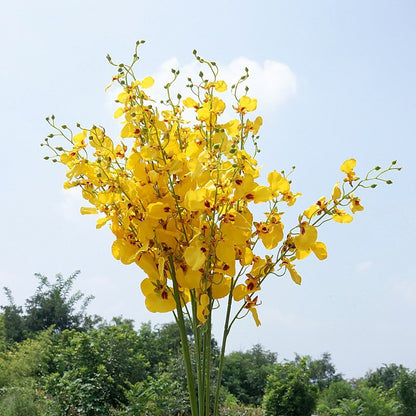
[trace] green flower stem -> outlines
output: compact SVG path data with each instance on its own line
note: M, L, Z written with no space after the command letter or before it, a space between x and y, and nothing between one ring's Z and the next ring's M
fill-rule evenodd
M205 398L205 416L209 416L210 412L210 392L211 358L211 333L212 327L211 322L212 310L211 310L206 322L204 335L205 341L204 350L205 372L204 388ZM203 394L203 392L200 393Z
M190 354L188 340L186 332L185 321L183 312L182 307L181 298L178 286L174 272L174 262L171 255L169 256L169 260L172 273L172 279L174 292L173 294L175 299L177 312L176 317L176 321L179 327L183 354L185 365L187 381L188 390L190 399L190 403L191 411L192 416L200 416L198 411L197 398L195 388L194 376Z
M196 302L193 302L193 320L192 325L194 335L195 349L196 373L197 378L198 394L198 401L199 415L203 415L203 397L201 393L203 390L203 379L204 381L203 373L201 353L202 349L201 340L201 330L198 326L197 317L197 309Z
M225 351L227 338L230 331L230 319L233 296L232 298L232 292L231 290L228 296L228 300L226 314L222 339L222 343L219 364L217 379L217 384L215 393L214 404L214 411L213 415L218 416L219 402L219 394L220 392L222 375L224 364Z

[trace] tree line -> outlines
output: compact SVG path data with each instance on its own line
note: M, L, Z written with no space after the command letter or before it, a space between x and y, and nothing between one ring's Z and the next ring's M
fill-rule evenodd
M143 323L137 330L132 320L117 317L108 323L101 317L88 315L87 306L93 298L73 289L79 271L66 278L59 274L51 282L46 276L36 275L38 286L35 293L25 301L24 307L16 305L11 290L4 288L9 303L0 307L0 414L6 416L70 415L103 416L146 416L189 415L185 373L181 352L180 334L175 322L154 327L149 323ZM322 416L412 416L416 415L416 372L397 364L388 364L369 372L359 379L347 380L337 372L328 352L317 358L296 355L293 360L278 360L277 353L266 350L260 345L254 345L250 350L229 353L226 357L222 381L221 416L310 416L314 414ZM215 367L220 352L216 341L212 338L213 382L216 377ZM187 332L191 340L192 330Z

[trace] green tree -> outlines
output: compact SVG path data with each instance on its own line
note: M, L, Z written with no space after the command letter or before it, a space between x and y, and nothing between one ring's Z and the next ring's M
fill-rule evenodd
M338 407L331 410L330 414L336 416L400 416L400 404L392 395L385 391L380 387L369 387L364 384L361 384L355 393L354 398L340 400Z
M185 386L169 372L163 372L154 377L149 376L146 380L135 384L126 394L128 402L125 410L122 414L128 416L156 416L179 415L190 414L187 391Z
M393 364L384 364L382 367L378 368L374 371L369 371L366 375L364 379L366 384L370 387L380 387L386 391L392 389L396 381L402 373L406 371L406 370L403 366L392 363Z
M330 409L336 408L342 400L347 399L351 399L354 394L353 388L350 383L346 381L341 379L341 380L334 381L329 384L328 388L323 391L319 398L318 411L319 414L323 414L328 413Z
M54 349L53 360L54 372L48 377L46 386L49 393L56 399L63 414L92 416L108 414L112 408L117 409L127 402L125 395L130 386L145 379L147 375L147 363L144 357L140 354L137 334L129 324L123 324L104 326L89 332L78 332L74 330L65 330L61 335L57 344Z
M416 415L416 371L408 372L409 371L404 371L397 377L394 389L397 398L402 406L402 416L412 416Z
M9 305L1 306L0 308L3 312L2 317L3 334L6 344L10 344L14 342L21 342L25 337L25 322L22 307L16 306L12 293L9 288L3 287L4 291L8 299Z
M310 416L315 408L318 395L318 390L316 386L311 383L309 371L306 364L306 360L302 359L298 363L288 362L281 364L275 364L273 372L268 376L263 403L263 408L265 412L265 416Z
M52 339L50 331L46 331L36 335L34 339L28 339L14 344L0 354L0 415L5 416L37 416L45 415L46 409L52 409L46 398L42 386L42 378L47 375L49 368L49 363L52 343Z
M51 282L47 277L39 274L34 274L38 280L38 285L35 294L25 300L25 308L16 305L10 289L4 288L9 304L5 306L1 306L6 343L20 342L36 333L47 329L52 326L55 333L61 332L66 329L75 329L79 330L91 328L101 320L97 316L92 317L86 314L86 309L93 297L84 295L81 291L72 292L73 286L76 279L79 274L78 270L67 278L65 278L60 274L56 275L55 282Z
M319 359L313 359L309 356L303 357L296 355L295 362L304 359L306 360L306 365L309 371L311 382L316 385L317 385L320 391L327 389L331 382L337 381L342 379L341 375L336 373L335 367L331 361L331 354L325 351Z
M247 405L261 405L265 389L267 376L272 370L273 366L276 362L277 354L264 350L262 346L258 344L246 352L235 352L231 353L225 357L223 375L223 384L228 390L232 394L241 402Z
M62 274L57 274L54 283L50 282L48 278L40 274L35 274L39 281L36 293L27 300L25 305L26 311L26 327L29 332L35 332L46 329L53 325L55 332L60 332L66 329L81 329L90 322L90 318L85 313L87 306L94 296L86 296L80 291L71 294L72 289L75 281L80 272L76 271L67 278L63 278ZM79 311L77 308L79 303L81 303Z

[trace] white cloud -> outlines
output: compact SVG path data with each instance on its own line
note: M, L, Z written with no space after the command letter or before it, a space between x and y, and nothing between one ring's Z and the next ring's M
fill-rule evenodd
M259 108L263 111L274 110L279 106L283 104L295 95L297 90L297 83L295 75L287 65L273 60L266 60L262 64L244 57L240 57L227 65L220 68L222 74L225 80L229 80L234 83L240 78L246 66L249 70L249 77L246 84L250 87L249 94L258 99L259 103Z
M224 80L228 86L228 91L219 95L225 101L229 110L234 103L230 91L231 85L235 84L245 72L245 68L249 68L249 77L239 90L240 95L244 95L244 89L246 85L250 88L248 95L258 100L258 112L263 115L274 111L296 95L297 89L297 78L287 64L271 60L266 60L262 63L243 57L239 57L227 64L219 66L219 71L218 79ZM161 99L166 99L166 93L164 86L173 79L172 69L181 71L179 76L171 88L171 95L174 100L179 92L184 98L193 94L186 88L189 76L196 84L200 78L198 74L201 70L205 76L209 76L210 71L208 67L200 64L195 60L181 65L177 58L170 58L161 64L156 72L150 75L154 78L155 82L154 86L148 90L149 95L159 103ZM109 92L108 97L113 103L121 89L114 86ZM231 111L226 110L225 117L235 118ZM185 117L194 121L194 114L185 113ZM115 110L115 104L111 104L111 112Z
M301 316L295 313L291 312L285 313L277 308L268 306L270 307L259 308L259 317L263 324L272 327L285 327L298 330L315 330L320 327L320 323L315 319L308 317L304 315Z
M365 273L371 270L373 266L373 262L371 261L366 261L359 264L358 264L356 268L358 272Z
M404 279L403 279L396 282L397 287L400 294L401 295L408 306L414 309L416 308L416 280Z

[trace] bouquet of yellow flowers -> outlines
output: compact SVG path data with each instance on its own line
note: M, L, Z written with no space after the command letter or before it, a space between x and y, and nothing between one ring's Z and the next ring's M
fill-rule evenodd
M399 169L394 161L386 170L376 166L360 179L355 172L356 160L348 159L340 167L345 176L337 181L330 196L321 198L299 215L298 222L288 227L284 227L282 207L293 206L301 194L292 192L289 176L276 170L268 173L266 186L259 183L260 171L256 159L262 117L249 118L257 106L257 100L239 91L248 76L248 71L230 87L220 77L218 66L201 58L194 50L195 58L209 70L208 78L201 72L198 82L189 79L189 97L171 97L171 86L180 73L173 69L173 80L165 86L167 98L160 110L149 94L154 81L150 76L137 80L133 68L138 59L137 48L142 42L138 41L131 65L110 63L119 69L111 81L121 86L114 117L121 120L120 140L115 141L108 136L104 128L95 126L88 128L78 125L78 132L56 124L54 115L47 119L54 130L42 143L54 153L48 157L67 166L65 188L80 187L88 206L81 208L81 214L101 214L96 226L100 228L108 224L115 238L112 248L113 256L125 264L135 263L145 274L140 286L148 310L152 312L172 312L180 329L192 412L192 416L218 414L218 400L226 341L232 326L237 319L250 313L257 326L261 323L257 309L263 282L272 275L282 276L287 272L296 284L302 283L294 264L312 253L321 261L327 257L326 245L318 239L318 226L331 220L340 223L351 222L355 213L364 209L356 192L362 188L375 187L378 182L392 183L384 178L386 172ZM225 316L221 353L216 388L210 386L211 360L211 331L213 315L224 309ZM227 121L222 118L226 105L221 95L231 91L235 118ZM191 322L195 344L193 365L184 320ZM265 204L264 216L255 219L252 210L253 204ZM190 123L183 118L185 109L194 110L194 121ZM214 390L214 404L210 399L210 390Z

